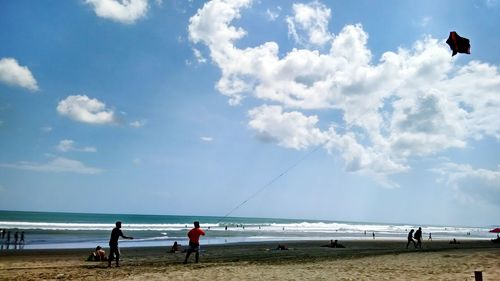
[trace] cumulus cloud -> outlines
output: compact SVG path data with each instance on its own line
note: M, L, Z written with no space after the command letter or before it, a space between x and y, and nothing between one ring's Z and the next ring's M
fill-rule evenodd
M439 181L460 192L469 200L479 200L483 202L488 202L493 205L500 206L500 165L497 170L481 169L476 169L470 165L447 162L440 165L441 166L432 170L442 176Z
M217 91L228 97L230 105L239 105L246 98L254 98L252 102L263 103L249 112L249 127L256 132L257 138L295 149L305 149L311 146L322 144L328 152L342 157L348 171L369 174L386 186L395 186L387 177L410 169L409 162L411 158L438 154L450 148L465 148L471 140L486 137L500 138L500 97L500 77L498 66L476 61L461 65L455 64L456 58L450 58L449 49L443 41L425 35L409 47L383 53L377 61L367 46L369 36L360 24L345 25L337 34L330 34L326 29L331 10L318 2L294 5L293 23L296 31L300 21L310 44L316 42L308 35L310 30L319 30L327 35L318 38L332 37L324 42L330 44L328 51L321 52L308 45L283 53L276 42L270 41L251 47L239 47L236 42L248 34L243 28L235 26L231 23L241 17L241 11L253 3L249 0L214 0L208 2L190 18L189 37L193 43L204 44L210 50L210 58L221 71L221 76L216 85ZM339 115L341 119L330 120L314 115L314 111ZM317 18L313 21L311 14L322 15ZM328 124L323 129L317 124Z
M97 152L97 149L94 147L81 147L77 146L75 141L66 139L63 140L62 139L56 147L57 150L61 152L68 152L72 151L83 152Z
M109 124L117 122L115 115L113 110L106 108L106 105L100 101L96 99L92 99L85 95L72 95L59 102L57 107L57 111L60 115L68 117L76 121L93 124Z
M289 29L289 34L293 37L296 42L303 44L311 44L321 46L330 41L332 37L328 30L328 25L331 14L331 10L317 1L306 4L298 3L293 5L293 15L288 17L287 16L287 21Z
M316 145L321 144L327 140L326 134L321 132L316 126L318 120L317 116L306 116L300 112L283 112L282 106L273 106L263 105L249 111L250 120L249 125L252 129L256 131L258 137L265 141L275 142L282 146L289 148L300 149L306 148L312 145Z
M25 88L31 91L37 91L39 88L35 79L28 67L19 65L16 59L12 58L2 58L0 61L0 82L13 86Z
M148 0L85 0L87 4L92 6L96 15L103 18L108 19L121 23L127 24L131 24L135 23L139 19L145 17L149 7Z
M32 162L22 161L15 163L6 163L4 164L0 163L0 167L16 169L32 171L43 172L66 173L89 174L98 174L102 172L102 170L97 168L87 166L83 163L79 161L62 157L58 157L46 163L38 163Z

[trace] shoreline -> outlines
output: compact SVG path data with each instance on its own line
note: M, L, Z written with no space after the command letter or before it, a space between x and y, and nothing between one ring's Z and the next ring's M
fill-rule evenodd
M368 241L339 241L347 248L332 248L320 247L329 241L293 241L246 243L240 243L221 245L202 245L199 264L195 264L192 256L189 265L183 265L184 253L168 253L169 247L152 247L122 248L122 268L107 268L107 262L88 262L84 261L93 249L61 249L8 251L0 252L0 279L19 280L55 279L84 280L102 278L109 280L140 280L145 278L153 280L167 279L180 280L196 272L203 272L201 280L230 280L237 278L244 280L278 278L287 272L295 272L302 277L294 280L309 279L308 275L304 275L308 268L318 268L311 272L317 280L329 280L330 269L342 271L346 280L392 280L384 278L384 274L397 274L407 280L464 280L476 270L482 270L489 281L500 278L500 246L484 240L465 241L460 244L452 245L445 241L435 241L423 242L423 249L406 249L406 240L375 240ZM418 271L413 270L420 263L424 263L423 272L431 272L429 279L419 278ZM285 244L290 250L274 250L279 243ZM356 279L349 279L348 276L354 276L362 270L366 275ZM387 268L392 268L392 273L388 272ZM186 278L190 280L199 280L196 278ZM105 248L107 254L110 249Z

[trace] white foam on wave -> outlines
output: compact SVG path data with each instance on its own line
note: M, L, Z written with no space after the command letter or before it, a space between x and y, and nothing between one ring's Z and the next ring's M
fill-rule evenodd
M283 223L243 224L244 227L240 226L230 225L227 230L234 232L246 232L250 231L254 232L275 233L291 233L289 232L318 234L319 233L332 234L336 233L359 234L366 232L371 235L371 231L380 234L399 234L406 233L411 229L415 229L419 227L415 225L375 224L347 223L327 222L298 222L294 223ZM35 230L58 231L108 231L114 227L114 223L72 223L46 222L0 221L0 228L5 229ZM174 223L158 224L123 224L123 228L129 231L157 231L166 236L168 232L177 231L184 231L191 228L191 224ZM433 226L424 226L424 233L461 234L483 234L489 230L485 228L473 227ZM219 233L225 231L225 225L212 223L206 224L202 224L203 229Z
M0 228L19 229L51 230L70 230L81 231L88 230L93 231L100 230L107 231L111 229L115 226L114 223L110 224L102 223L65 223L43 222L22 222L0 221ZM189 224L122 224L122 228L125 228L130 231L171 231L187 229L193 227ZM214 227L218 224L205 224L206 227Z

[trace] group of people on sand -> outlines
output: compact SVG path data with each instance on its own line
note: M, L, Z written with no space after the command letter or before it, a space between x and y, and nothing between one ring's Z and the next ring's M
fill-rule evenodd
M97 246L95 251L89 256L88 260L103 261L108 260L108 267L111 267L112 262L114 259L117 267L119 267L120 255L120 251L118 245L118 241L120 237L127 239L134 239L133 237L125 236L121 230L122 222L118 220L115 224L115 228L112 230L109 242L110 252L108 257L106 259L105 251L99 246ZM199 240L200 236L204 236L205 232L201 229L198 221L194 221L194 227L189 231L187 235L189 239L189 246L186 251L186 255L183 263L186 264L191 254L195 252L195 262L198 263L199 261ZM180 245L176 241L169 252L174 253L180 251Z
M1 247L2 251L5 247L5 249L9 249L9 248L12 244L16 250L19 245L19 249L23 247L25 243L25 236L24 231L20 232L16 230L15 232L8 229L0 229ZM11 237L13 238L11 241Z
M418 248L422 249L422 230L420 226L416 232L414 229L411 229L407 237L408 241L406 245L406 249L412 242L416 250Z

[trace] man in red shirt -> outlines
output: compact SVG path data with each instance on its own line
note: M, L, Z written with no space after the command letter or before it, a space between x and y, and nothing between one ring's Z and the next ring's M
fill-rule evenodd
M184 262L185 265L187 263L188 259L192 252L195 252L195 256L196 262L197 264L199 260L199 238L201 235L205 236L205 232L201 229L198 221L194 221L194 228L189 231L187 235L189 238L189 246Z

